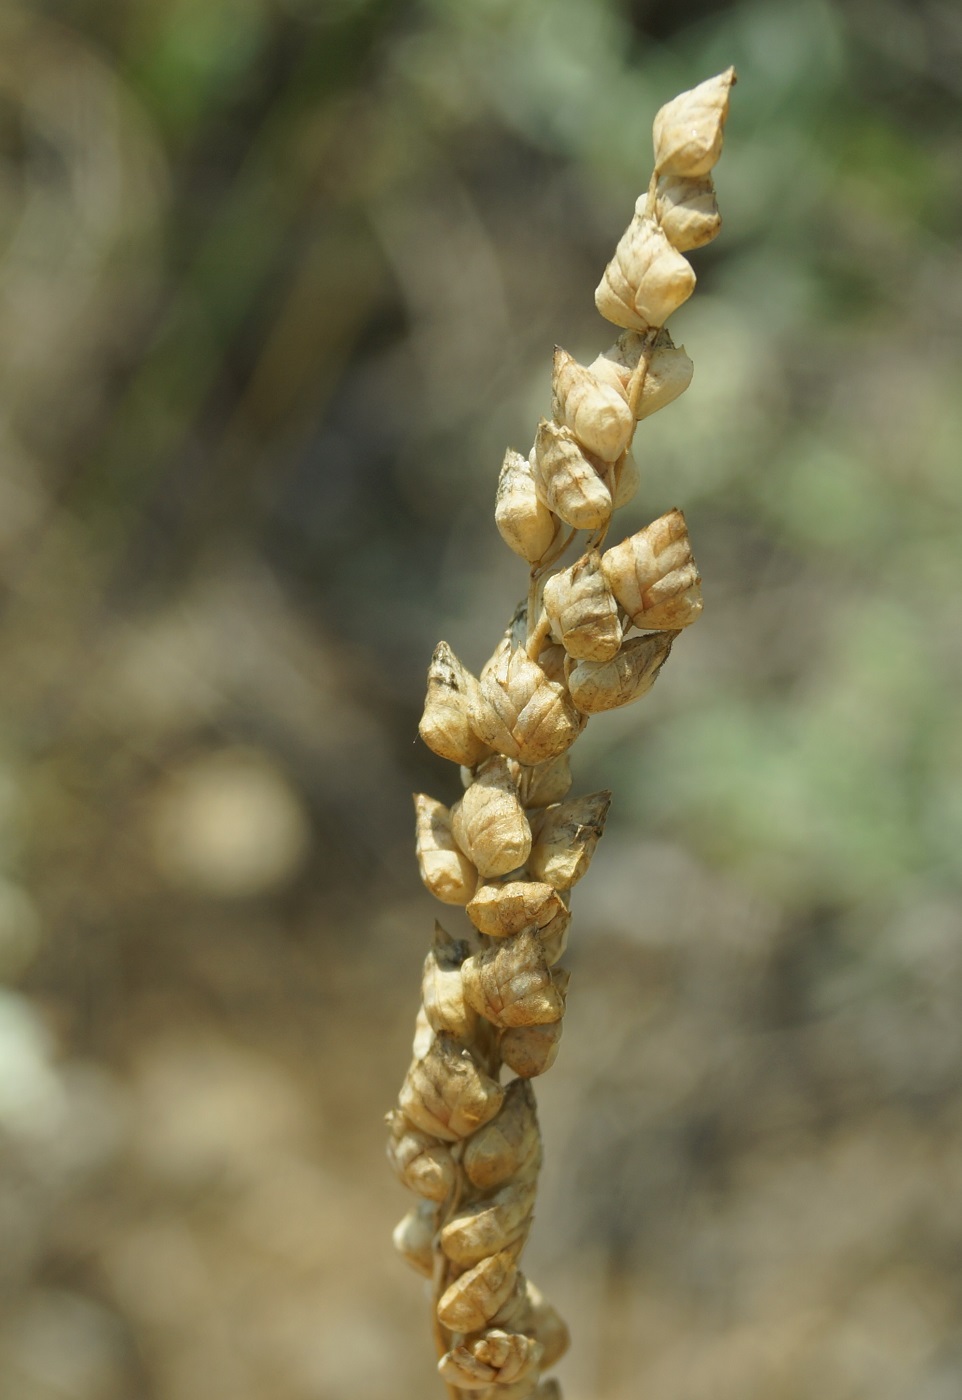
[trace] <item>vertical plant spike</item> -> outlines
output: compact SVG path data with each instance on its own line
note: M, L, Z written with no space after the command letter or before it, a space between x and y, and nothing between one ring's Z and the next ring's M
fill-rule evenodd
M440 642L431 664L421 735L434 751L460 766L463 792L448 794L449 806L422 793L416 796L418 862L425 885L442 903L466 906L465 930L450 938L439 925L424 970L412 1061L389 1123L388 1157L402 1182L421 1199L395 1230L395 1246L414 1269L430 1277L439 1375L451 1399L471 1394L485 1400L561 1400L557 1381L541 1379L569 1345L566 1325L521 1271L520 1259L533 1214L542 1151L531 1079L549 1069L558 1051L570 975L559 963L567 943L572 886L585 875L606 820L609 792L570 797L569 750L591 716L630 703L649 691L679 634L701 611L700 581L682 512L675 508L619 544L604 549L612 512L633 494L639 477L629 449L636 424L680 396L691 380L691 362L662 325L694 290L695 275L684 253L713 239L720 225L711 171L719 156L734 70L729 69L663 106L654 122L655 170L595 294L599 311L625 332L587 368L555 347L550 420L542 419L529 455L507 450L497 491L496 524L507 545L531 565L528 595L477 678ZM580 553L566 569L559 562L581 530Z

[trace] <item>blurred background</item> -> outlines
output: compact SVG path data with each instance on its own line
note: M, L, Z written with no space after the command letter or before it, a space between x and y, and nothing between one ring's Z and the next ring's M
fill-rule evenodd
M559 1372L572 1400L956 1400L962 1390L962 629L962 253L962 10L950 0L693 0L137 0L6 1L0 20L0 1388L3 1400L377 1400L438 1395L422 1284L392 1253L388 1233L409 1202L384 1163L382 1121L404 1073L434 906L417 881L409 793L454 798L458 775L416 740L425 668L440 636L477 670L525 586L492 525L493 486L506 445L526 450L548 398L553 343L589 359L613 340L591 293L650 171L650 122L660 103L734 62L740 75L717 181L725 226L718 243L694 255L700 289L671 325L697 366L691 391L637 432L643 487L620 533L683 504L705 579L707 610L643 705L595 720L576 750L576 790L615 789L610 827L575 902L571 995L561 1058L538 1088L548 1156L527 1269L572 1323L576 1345Z

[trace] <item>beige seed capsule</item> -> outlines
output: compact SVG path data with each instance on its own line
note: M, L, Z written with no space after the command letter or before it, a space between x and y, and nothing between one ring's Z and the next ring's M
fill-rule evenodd
M547 964L550 968L562 957L567 947L571 918L571 914L567 907L563 907L549 925L538 931Z
M478 883L477 871L457 845L451 827L451 814L442 803L424 794L415 794L417 859L422 880L430 892L443 903L465 905L472 896Z
M524 865L531 848L531 831L505 757L498 755L485 761L477 771L474 782L452 810L452 829L456 842L468 855L482 877L491 878L506 874Z
M419 728L422 739L438 755L451 761L471 767L491 752L469 727L470 697L478 682L462 665L447 643L441 641L436 648L428 672L426 701Z
M702 611L701 581L691 550L684 515L679 509L673 509L637 533L605 552L602 558L602 568L609 587L634 624L643 629L680 629L693 623Z
M696 280L694 272L685 258L673 247L663 229L645 213L646 202L644 196L637 202L635 217L622 237L595 293L596 306L600 313L615 324L631 330L644 331L661 325L693 292Z
M560 800L569 792L572 781L569 753L565 753L554 759L529 767L519 765L518 780L519 797L524 808L541 807ZM538 663L551 679L564 680L564 648L549 647L538 656ZM554 675L552 662L554 653L560 653L560 674Z
M534 1095L529 1085L521 1079L511 1082L507 1087L503 1103L498 1115L475 1133L465 1145L462 1164L469 1180L478 1190L493 1190L519 1173L536 1170L541 1160L541 1146Z
M724 127L729 108L730 91L737 79L732 67L678 96L658 110L653 125L656 170L660 173L670 173L690 177L707 175L717 162L721 153Z
M436 1202L444 1201L452 1193L457 1177L457 1168L448 1148L407 1121L402 1114L394 1110L387 1115L390 1132L387 1150L388 1159L400 1180L418 1195Z
M557 1020L563 1013L563 1002L553 982L538 935L533 929L526 929L465 960L462 969L466 1000L489 1021L501 1027L522 1026L548 1023Z
M544 556L557 538L559 527L558 519L537 494L531 462L513 449L507 449L497 487L495 518L501 536L512 550L530 563L535 563Z
M503 1250L520 1251L530 1229L536 1191L536 1177L512 1180L488 1199L468 1206L456 1212L441 1231L440 1241L442 1250L451 1261L463 1268L472 1267L484 1258Z
M642 697L650 690L670 652L676 633L670 630L628 639L614 658L604 663L580 662L572 669L569 681L573 702L586 714L590 715L627 705Z
M561 890L568 889L585 875L603 830L611 798L611 791L602 791L582 797L573 798L547 809L537 833L528 864L531 875Z
M557 1058L564 1022L562 1017L554 1023L503 1030L500 1042L500 1053L504 1064L524 1080L541 1075L551 1068ZM553 983L564 1001L570 975L566 969L554 968L552 972Z
M683 347L675 347L667 330L661 329L650 346L645 337L634 332L627 332L607 351L590 366L596 373L621 386L637 419L641 420L669 404L687 388L692 379L693 365ZM643 374L635 374L643 353L646 357L646 367Z
M573 705L564 683L550 679L542 665L531 660L522 646L509 653L507 646L501 646L482 672L472 713L472 724L476 732L495 750L526 765L534 765L559 756L568 749L586 722Z
M569 429L585 450L606 462L614 462L626 449L634 429L634 419L623 397L612 386L596 376L560 347L555 347L552 382L552 410L555 420Z
M415 1022L415 1031L412 1047L412 1055L414 1062L423 1059L434 1043L435 1033L429 1022L422 1004L418 1010Z
M622 630L616 602L601 571L601 558L597 550L590 550L569 567L550 577L544 585L543 604L555 638L560 641L568 655L576 659L607 660L616 654L621 644Z
M553 887L545 883L529 881L512 881L507 883L482 885L466 907L467 914L476 928L486 936L498 938L510 937L528 926L540 930L548 925L560 914L566 911L562 898Z
M635 459L631 451L627 451L615 465L614 506L617 510L630 503L636 494L640 484L640 473Z
M482 1330L496 1314L513 1289L517 1273L516 1265L509 1252L504 1251L484 1260L454 1281L442 1295L437 1307L437 1316L442 1325L451 1332L470 1333Z
M432 1277L434 1264L433 1241L439 1224L439 1206L432 1201L422 1201L405 1215L395 1228L392 1236L395 1249L411 1267L427 1277Z
M451 1142L467 1137L496 1115L504 1099L504 1088L482 1071L465 1048L449 1035L441 1034L436 1036L426 1056L412 1064L404 1081L399 1098L400 1109L415 1126L441 1140Z
M464 1000L461 966L468 952L467 943L452 941L441 926L435 923L435 944L425 960L422 978L422 1004L429 1023L436 1033L445 1032L467 1044L473 1039L477 1023L477 1013Z
M576 529L594 530L607 525L612 509L612 499L608 487L570 429L542 419L537 430L534 452L533 467L536 487L542 500L563 522Z
M524 1330L542 1346L541 1368L547 1369L556 1364L568 1351L570 1344L570 1335L568 1327L557 1311L544 1297L539 1289L528 1279L526 1285L529 1312Z
M542 1347L540 1343L521 1333L492 1329L446 1353L438 1363L438 1372L450 1385L463 1390L477 1390L489 1385L498 1386L498 1394L503 1393L502 1388L520 1381L536 1371L542 1356Z
M658 178L655 208L656 216L673 246L682 253L705 245L715 237L721 228L721 216L718 209L713 182L709 175L694 178L668 174Z

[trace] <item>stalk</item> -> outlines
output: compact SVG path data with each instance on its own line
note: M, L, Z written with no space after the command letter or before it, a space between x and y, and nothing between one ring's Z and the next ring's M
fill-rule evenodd
M568 1347L568 1327L521 1271L520 1259L532 1220L542 1147L531 1080L550 1068L559 1049L569 978L560 963L569 937L571 889L586 873L605 824L610 792L571 798L570 749L591 716L635 701L651 689L679 633L701 615L701 583L682 512L675 508L628 538L604 550L613 512L633 496L639 479L630 450L637 422L676 399L691 382L692 362L672 341L663 323L693 292L696 279L684 253L713 239L720 226L711 172L720 154L734 70L730 69L667 103L654 118L655 173L595 292L599 312L623 331L614 345L586 367L557 347L553 367L551 419L542 419L528 457L508 449L499 480L494 518L507 545L530 565L527 597L477 678L442 641L432 657L421 735L434 752L460 765L464 792L450 807L422 793L415 796L418 859L423 882L440 902L466 909L471 930L452 936L439 923L424 968L413 1058L390 1122L389 1158L402 1181L421 1199L394 1231L402 1257L431 1281L432 1323L441 1376L450 1398L470 1392L486 1400L560 1400L558 1381L542 1379ZM559 563L579 534L583 552L566 568Z

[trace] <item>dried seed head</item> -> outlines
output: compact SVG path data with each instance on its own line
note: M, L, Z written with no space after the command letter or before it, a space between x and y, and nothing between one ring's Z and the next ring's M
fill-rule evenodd
M495 518L498 529L505 541L512 550L530 563L535 563L545 555L557 537L559 526L558 520L537 494L531 465L527 458L510 448L505 455L497 487Z
M422 1201L405 1215L395 1228L392 1236L395 1249L417 1271L430 1278L433 1272L433 1240L438 1228L439 1218L439 1206L432 1201Z
M693 178L670 174L658 178L655 208L656 216L673 246L682 253L709 243L721 229L721 218L716 201L714 185L709 175Z
M450 1384L462 1390L477 1390L489 1386L496 1386L498 1395L504 1394L502 1388L520 1381L536 1372L542 1355L542 1345L524 1334L493 1329L451 1350L442 1357L438 1364L438 1372Z
M610 491L571 430L542 419L537 430L534 452L533 466L536 488L544 503L568 525L576 529L595 530L606 525L611 515L612 503Z
M736 80L734 67L681 94L662 107L656 115L653 126L656 171L660 172L692 177L709 174L721 154L724 127L729 108L730 91Z
M392 1111L387 1118L390 1128L390 1134L387 1151L389 1160L400 1180L418 1195L436 1202L444 1201L452 1193L457 1177L457 1169L449 1149L443 1144L410 1124L400 1112Z
M540 930L552 923L558 915L567 911L559 894L548 884L530 881L512 881L507 883L482 885L467 906L466 911L474 926L482 933L490 937L501 938L509 937L530 926Z
M555 637L560 641L569 656L600 661L611 659L617 652L623 638L616 602L603 576L599 551L591 550L569 567L550 577L544 585L543 603Z
M399 1096L400 1109L415 1126L441 1140L451 1142L469 1136L497 1114L503 1101L505 1090L480 1069L467 1050L449 1035L441 1034L436 1036L426 1055L411 1065Z
M530 659L522 646L511 652L503 643L482 672L472 713L472 726L492 748L527 765L534 765L559 756L570 746L584 725L584 719L572 704L566 688L560 681L550 680L542 665Z
M436 1033L446 1032L467 1045L473 1039L477 1022L477 1013L464 1001L461 966L468 952L467 943L452 941L440 925L435 923L435 944L425 960L422 978L422 1004L429 1023Z
M491 751L471 730L469 721L470 697L477 683L474 678L462 665L447 643L441 641L436 648L428 671L426 700L419 728L422 739L438 755L451 761L472 767Z
M622 395L579 363L565 349L555 347L552 383L552 412L556 421L570 429L584 449L607 462L613 462L625 451L634 429L634 419Z
M496 1314L513 1289L517 1272L515 1263L509 1252L504 1251L484 1260L454 1281L441 1296L437 1308L437 1316L442 1325L451 1332L468 1333L482 1330Z
M553 1023L541 1025L512 1028L503 1031L500 1042L500 1053L504 1063L524 1080L541 1075L553 1065L558 1053L564 1023L562 1017ZM555 987L564 1002L570 975L566 969L552 968L552 977Z
M693 292L696 279L690 264L672 245L662 227L645 214L645 200L643 196L637 203L635 216L623 235L595 293L596 308L608 320L627 329L641 331L660 326Z
M650 690L668 656L677 633L670 631L663 631L627 640L613 659L605 663L580 662L572 669L569 681L573 700L580 710L589 715L624 706L640 698Z
M640 473L635 458L629 449L619 460L615 465L614 508L619 509L628 504L634 497L640 485Z
M643 629L680 629L694 622L702 610L700 577L692 555L684 516L680 510L673 509L637 533L605 552L602 558L602 568L609 587L634 624Z
M531 831L506 759L499 755L485 761L476 773L475 780L452 811L452 830L457 843L470 857L480 874L486 878L503 875L524 865L531 848Z
M543 1351L540 1364L544 1370L556 1364L567 1351L570 1345L570 1334L567 1326L557 1311L544 1297L539 1289L528 1279L526 1285L529 1313L524 1330L542 1345Z
M562 799L570 788L572 780L569 754L565 753L557 758L529 767L519 765L517 782L520 800L525 808L545 806ZM548 648L539 655L538 663L551 679L564 680L564 651L562 647ZM559 653L561 662L560 676L552 675L554 653Z
M611 791L602 791L587 796L570 799L546 810L535 839L528 865L531 875L561 890L568 889L586 874L595 847L602 833L611 799Z
M529 1172L540 1164L541 1148L534 1096L528 1084L519 1079L511 1082L507 1087L503 1104L497 1116L472 1136L465 1145L462 1164L469 1180L478 1190L490 1191L522 1172Z
M440 1238L442 1250L451 1261L463 1268L472 1267L483 1259L504 1250L519 1252L529 1232L536 1191L536 1174L515 1179L504 1186L492 1198L468 1206L456 1212L442 1230Z
M524 929L519 933L466 960L461 968L466 1000L489 1021L503 1027L543 1024L557 1020L563 1013L563 1002L553 983L537 933L532 929Z
M457 845L451 827L451 814L442 803L424 794L415 794L417 856L422 880L430 892L443 903L465 905L473 894L478 882L477 871Z

